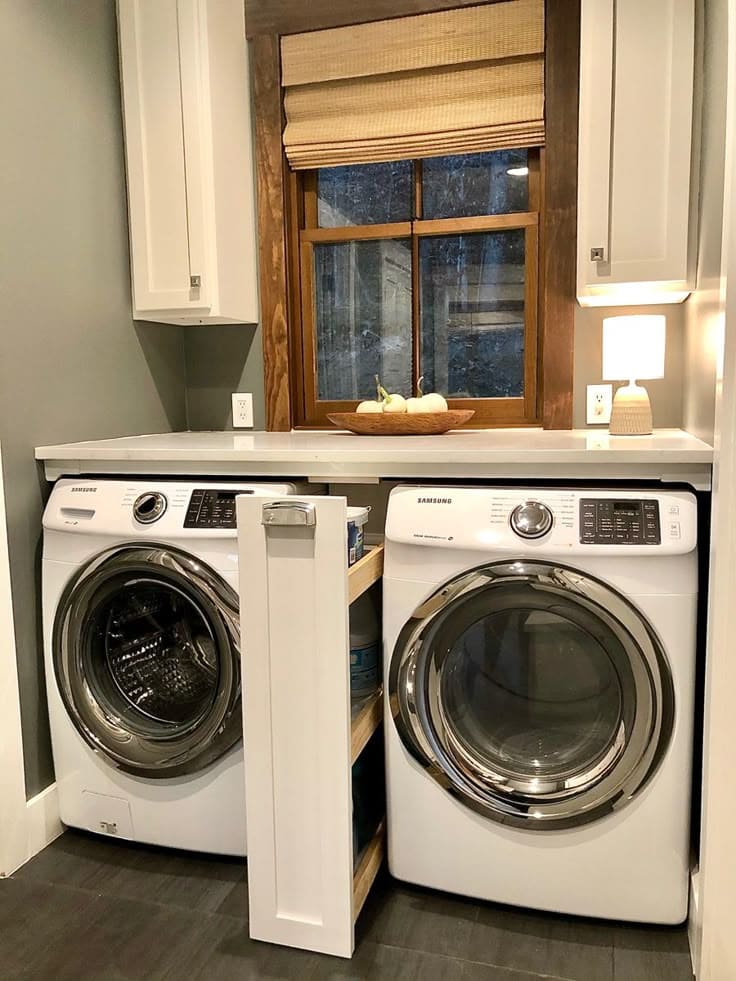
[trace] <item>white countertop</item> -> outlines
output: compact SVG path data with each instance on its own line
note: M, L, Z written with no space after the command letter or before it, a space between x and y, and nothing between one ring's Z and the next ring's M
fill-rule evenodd
M440 436L406 437L364 437L336 431L297 431L288 433L188 432L137 436L37 447L36 458L44 462L49 480L64 474L105 473L203 475L297 476L334 482L373 481L384 478L581 477L600 479L628 478L682 480L698 486L709 486L713 448L681 430L659 430L645 437L610 437L606 431L586 430L497 429L457 431Z

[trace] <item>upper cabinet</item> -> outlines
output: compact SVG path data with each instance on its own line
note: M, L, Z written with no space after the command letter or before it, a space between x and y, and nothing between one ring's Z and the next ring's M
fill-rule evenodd
M582 0L579 142L577 297L583 306L682 302L694 286L693 229L689 229L693 119L694 0Z
M249 83L243 1L235 0L118 0L119 41L126 152L134 319L184 325L258 322L258 309L254 176Z

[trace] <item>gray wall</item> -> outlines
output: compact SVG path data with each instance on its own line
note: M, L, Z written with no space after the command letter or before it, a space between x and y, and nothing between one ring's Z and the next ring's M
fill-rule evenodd
M642 380L649 393L652 407L653 423L656 428L677 428L682 426L683 357L684 303L656 306L645 306L576 308L574 345L573 427L586 428L586 385L591 384L602 384L602 322L604 317L622 315L647 314L663 314L667 317L665 359L665 378L658 380ZM615 390L619 383L614 383Z
M188 427L194 430L232 429L231 392L253 392L255 429L265 429L265 412L263 390L263 368L260 327L185 328ZM577 428L585 427L585 389L587 384L601 383L601 350L602 320L604 316L633 313L664 313L667 318L666 378L645 383L650 393L655 426L662 428L682 426L683 354L684 310L682 303L657 307L593 308L576 310L573 426Z
M3 326L0 356L0 439L2 443L28 795L33 795L53 780L43 682L39 605L41 514L46 485L33 459L34 445L149 431L185 428L183 338L177 328L133 324L131 320L124 177L114 0L3 0L0 36L0 71L2 75L2 152L0 156L0 308Z
M231 393L253 393L255 429L265 429L264 385L261 328L250 326L216 326L212 327L188 327L184 331L187 395L187 416L189 429L198 430L220 430L232 428L232 408Z
M724 176L728 19L727 0L701 0L697 7L698 36L702 39L704 62L702 81L702 120L699 206L697 287L685 303L685 357L688 368L684 388L684 428L708 442L713 441L716 385L716 357L722 345L719 302Z

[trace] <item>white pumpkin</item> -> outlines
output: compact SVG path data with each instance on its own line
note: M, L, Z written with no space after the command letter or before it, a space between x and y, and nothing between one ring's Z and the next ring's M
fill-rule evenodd
M399 394L386 394L383 403L385 413L407 413L407 401Z
M383 413L384 409L384 404L382 401L368 400L360 403L357 407L356 411L359 413Z
M422 404L422 397L412 397L406 400L406 411L410 414L416 414L426 412Z
M444 397L438 393L430 393L423 395L420 400L422 407L420 411L427 413L439 413L448 411L448 406Z

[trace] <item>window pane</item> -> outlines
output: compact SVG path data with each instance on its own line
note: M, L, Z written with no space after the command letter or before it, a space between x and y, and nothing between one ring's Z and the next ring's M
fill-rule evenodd
M420 242L421 312L421 370L425 391L437 391L455 398L521 397L524 389L525 238L523 229L484 233L422 238Z
M323 168L318 171L318 223L320 227L340 227L356 225L409 221L412 217L413 180L411 160L384 163Z
M315 322L317 350L318 399L323 400L360 400L376 397L374 376L378 374L387 390L409 394L411 386L411 253L410 239L351 242L314 246Z
M423 190L422 217L426 219L461 217L524 211L528 211L528 150L521 149L434 158L423 160Z

